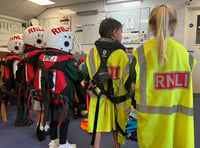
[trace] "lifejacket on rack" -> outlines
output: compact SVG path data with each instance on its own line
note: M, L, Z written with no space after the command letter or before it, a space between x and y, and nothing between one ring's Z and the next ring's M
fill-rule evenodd
M39 64L34 82L34 86L35 90L34 94L37 101L44 102L45 110L45 117L47 117L48 107L49 107L49 103L56 105L68 103L70 101L68 97L69 95L69 90L72 88L69 88L66 79L66 77L68 77L65 72L65 68L68 60L72 60L76 63L76 59L71 55L65 52L59 51L61 50L52 49L48 49L46 52L39 57ZM45 123L46 119L44 119Z
M134 55L137 61L135 68L137 77L136 76L135 95L136 99L137 119L137 127L138 141L139 147L146 148L194 148L194 129L193 106L192 72L195 65L196 61L187 51L183 46L175 41L169 36L167 43L167 60L165 60L165 65L160 68L157 60L156 49L156 40L155 38L149 41L134 51Z
M31 86L32 87L35 76L37 68L36 65L38 59L41 54L45 52L44 51L43 49L36 48L32 46L27 46L25 50L25 51L24 55L25 53L23 60L25 68L24 71L25 69L25 82Z
M10 90L15 88L16 86L16 84L14 76L13 68L13 64L15 60L19 60L20 62L20 57L17 55L13 53L10 53L7 57L5 65L4 76L4 83L6 90L6 91L10 91Z

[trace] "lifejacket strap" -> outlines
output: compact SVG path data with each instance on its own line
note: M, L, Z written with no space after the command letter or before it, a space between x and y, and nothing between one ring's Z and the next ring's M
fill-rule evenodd
M94 145L95 140L96 136L97 123L99 122L97 122L98 120L99 105L100 101L100 96L98 96L97 101L95 113L94 124L93 129L93 133L92 138L91 145Z

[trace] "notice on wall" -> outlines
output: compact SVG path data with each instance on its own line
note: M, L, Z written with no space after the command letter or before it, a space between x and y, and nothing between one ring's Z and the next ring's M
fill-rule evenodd
M94 44L95 40L99 38L98 32L99 26L100 24L76 24L76 25L75 29L76 27L75 33L77 37L81 44Z
M98 14L92 15L87 15L83 16L73 15L72 18L72 29L73 33L77 36L77 39L81 45L94 45L95 41L100 37L99 32L99 27L102 20L105 19L105 12L99 12Z
M20 22L9 20L2 18L0 18L0 47L7 47L7 43L10 36L14 34L22 34L23 32L23 30L22 23Z
M125 43L142 43L147 40L147 34L148 22L150 10L150 8L143 8L139 9L134 9L118 11L112 11L108 12L106 17L110 17L120 21L123 26L123 38L122 42Z

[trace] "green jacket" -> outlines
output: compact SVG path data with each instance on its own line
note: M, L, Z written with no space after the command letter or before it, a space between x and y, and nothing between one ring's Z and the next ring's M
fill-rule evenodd
M65 69L66 73L68 77L66 77L66 80L69 88L71 88L70 91L70 95L69 97L71 97L68 99L73 100L75 97L75 92L74 87L75 89L75 83L79 83L83 80L83 76L81 72L78 68L78 67L74 61L70 60L68 60L67 63L67 65Z

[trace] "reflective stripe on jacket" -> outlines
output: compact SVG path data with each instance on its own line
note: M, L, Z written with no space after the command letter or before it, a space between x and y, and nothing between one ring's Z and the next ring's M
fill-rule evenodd
M194 148L194 134L193 111L193 100L192 77L192 72L194 65L195 67L196 62L183 46L169 37L167 43L167 58L163 67L159 67L157 60L156 39L152 39L136 50L134 51L134 55L137 61L135 69L136 69L136 79L135 94L137 106L136 107L137 111L138 127L137 131L138 133L138 139L139 147L144 148Z

